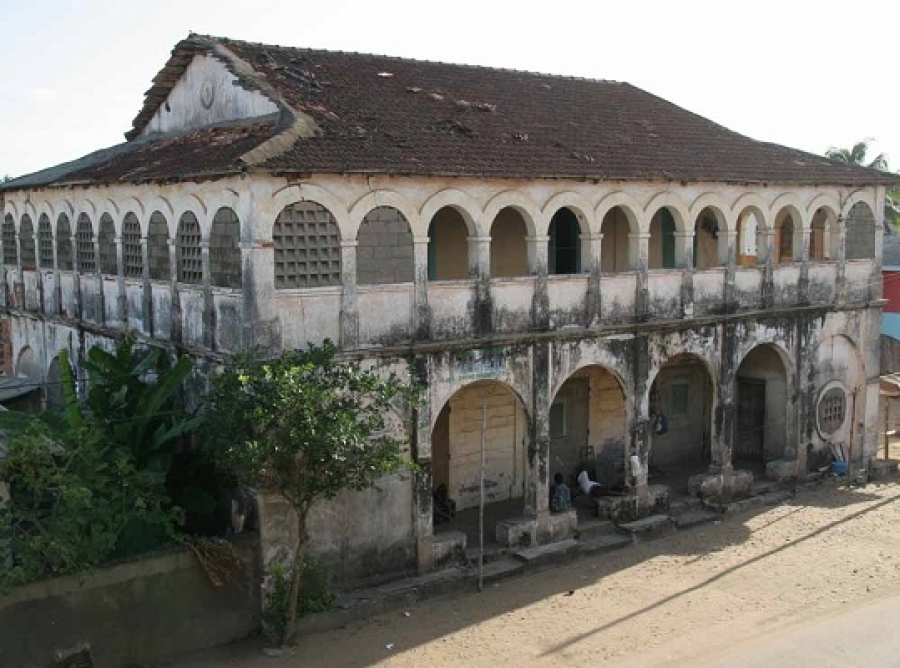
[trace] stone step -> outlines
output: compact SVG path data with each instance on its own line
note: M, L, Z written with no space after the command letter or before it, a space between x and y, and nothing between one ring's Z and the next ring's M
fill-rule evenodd
M607 534L580 541L581 548L581 552L585 554L593 554L611 551L632 545L632 539L628 536L620 534Z
M485 547L483 558L485 564L502 559L507 555L508 549L495 545ZM468 563L472 565L477 566L479 555L479 548L475 546L466 549L465 556Z
M529 566L545 563L564 560L578 551L579 547L579 542L573 539L569 539L561 541L547 544L521 550L514 552L514 556Z
M699 509L688 511L672 519L678 529L686 529L712 522L720 521L722 517L720 513Z
M745 512L759 507L776 505L785 501L791 498L793 493L789 491L774 491L734 501L725 506L723 510L729 514Z
M612 521L608 520L595 519L595 520L582 521L578 523L577 532L577 537L580 541L584 541L606 535L617 533L617 527Z
M675 529L674 523L668 515L652 515L647 517L619 525L620 530L631 537L632 542L636 543L654 539L672 533Z
M493 583L507 578L522 572L525 568L526 564L522 561L513 557L505 556L503 558L497 559L485 564L483 570L483 581L486 583ZM474 572L477 579L477 568Z
M677 517L686 513L703 509L703 503L699 498L691 497L679 499L670 503L669 509L668 513L670 517Z

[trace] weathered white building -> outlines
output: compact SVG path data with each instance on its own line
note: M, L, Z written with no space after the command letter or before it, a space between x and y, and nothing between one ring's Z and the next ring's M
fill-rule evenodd
M147 343L212 361L244 347L276 351L331 337L347 355L405 372L408 363L428 389L422 404L405 426L420 472L322 507L314 520L315 545L345 579L432 567L449 546L434 536L432 492L443 483L461 511L478 504L482 411L486 407L486 495L493 507L511 510L495 530L498 541L547 541L571 532L575 514L550 515L547 484L557 470L570 479L585 466L606 485L625 485L636 512L649 509L657 495L654 477L670 488L734 492L755 478L800 476L828 462L835 442L859 462L875 455L878 414L882 206L888 175L743 137L627 84L254 44L193 35L178 44L150 90L126 143L3 185L2 249L8 371L46 384L46 401L55 402L60 349L78 356L133 329Z

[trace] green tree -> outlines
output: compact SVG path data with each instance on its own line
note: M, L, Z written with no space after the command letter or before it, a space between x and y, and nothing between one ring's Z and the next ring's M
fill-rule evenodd
M214 379L205 401L204 443L231 472L248 485L276 490L292 507L296 514L299 540L291 563L291 583L284 622L283 645L293 640L299 597L304 551L308 541L307 520L310 509L318 501L332 498L343 490L363 490L373 486L381 477L411 466L404 454L405 441L389 433L386 416L412 398L412 388L395 377L384 378L353 363L340 363L335 359L336 347L327 339L322 346L311 345L304 351L286 351L273 360L262 360L250 355L234 356Z
M867 160L870 140L862 140L848 149L833 147L824 153L828 158L845 164L865 167L882 171L890 171L887 157L884 153L880 153L871 160ZM900 221L900 188L888 188L886 194L884 213L885 231L890 234Z

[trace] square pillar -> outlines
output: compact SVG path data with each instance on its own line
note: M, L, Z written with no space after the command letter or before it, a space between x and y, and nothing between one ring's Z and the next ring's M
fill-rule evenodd
M430 312L428 304L428 254L430 238L418 236L413 238L414 250L414 302L412 330L414 334L414 340L430 340Z
M648 274L650 233L631 233L629 237L629 248L630 268L637 272L637 276L635 292L635 320L639 322L647 321L649 314L649 297Z
M549 300L547 286L548 260L548 246L550 237L546 235L526 237L529 269L535 276L535 283L532 307L532 328L538 331L546 331L549 327Z
M357 348L359 344L359 326L357 280L357 240L343 240L340 242L342 291L340 319L340 345L342 349L347 350Z
M682 271L681 282L681 308L683 316L687 318L693 317L693 313L694 291L693 287L694 259L693 244L694 240L694 231L688 232L679 232L675 233L676 250L680 248L681 250L678 266Z
M473 330L477 336L488 336L492 331L492 317L493 311L490 287L490 236L474 236L468 238L469 275L474 281L473 320Z
M588 270L588 280L586 314L586 326L591 327L599 326L602 311L601 272L601 247L603 234L581 236L582 245L588 260L585 264Z

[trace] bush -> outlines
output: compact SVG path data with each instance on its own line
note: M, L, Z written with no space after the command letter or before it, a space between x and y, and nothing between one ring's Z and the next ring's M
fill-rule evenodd
M309 614L328 611L333 607L335 599L330 582L330 575L326 566L321 562L307 555L301 560L300 589L297 610L297 619ZM276 641L283 637L288 610L291 585L289 567L286 563L286 559L283 554L281 559L274 561L269 567L268 573L271 580L270 589L263 615L262 624L265 634Z
M85 427L60 434L38 420L8 443L6 458L0 461L0 478L8 484L9 499L0 504L0 563L8 567L0 569L0 590L49 576L82 573L108 559L127 556L175 539L182 512L168 503L164 484L154 473L136 468L134 460L123 450L109 446L98 432Z

